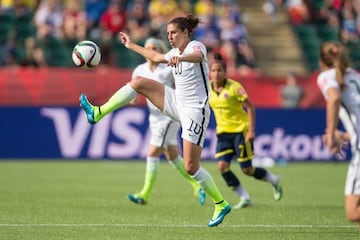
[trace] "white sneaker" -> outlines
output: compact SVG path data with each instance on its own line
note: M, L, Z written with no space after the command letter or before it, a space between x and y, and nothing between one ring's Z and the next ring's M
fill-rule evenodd
M279 177L277 182L274 186L273 184L273 196L276 201L278 201L282 198L283 194L283 190L280 182L280 177Z
M239 203L232 208L237 209L249 207L253 205L253 200L252 202L251 198L247 198L249 199L241 199Z

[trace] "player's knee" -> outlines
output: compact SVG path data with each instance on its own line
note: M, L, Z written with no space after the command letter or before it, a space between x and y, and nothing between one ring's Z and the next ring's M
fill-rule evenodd
M167 159L169 160L173 160L178 158L179 157L179 153L176 151L165 151L164 153Z
M217 163L217 167L219 171L219 172L223 173L228 170L230 166L229 165L227 162L223 161L218 161Z
M360 216L359 211L347 211L346 216L348 220L348 221L352 222L357 223L360 225Z
M184 167L186 172L190 175L194 175L197 171L199 169L199 165L195 164L191 162L187 162L189 163L184 163Z
M253 168L251 167L245 167L247 168L243 168L241 169L244 174L248 176L252 176L254 171L253 172Z
M137 77L132 78L130 82L131 87L136 91L139 91L143 85L144 84L143 81L144 83L144 78L142 77L137 76Z

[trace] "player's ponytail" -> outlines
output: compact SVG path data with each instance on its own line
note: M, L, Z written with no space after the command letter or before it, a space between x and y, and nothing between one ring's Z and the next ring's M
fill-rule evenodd
M326 42L321 46L320 53L320 59L325 66L329 68L335 68L336 74L336 79L340 86L341 90L343 90L345 86L344 78L346 71L346 70L349 66L349 61L346 53L346 49L344 46L337 42Z

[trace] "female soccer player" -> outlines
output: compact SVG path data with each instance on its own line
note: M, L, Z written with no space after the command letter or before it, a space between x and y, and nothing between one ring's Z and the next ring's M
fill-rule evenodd
M148 150L146 162L145 181L142 189L139 193L133 194L128 194L128 198L135 203L140 204L146 204L148 201L156 179L160 160L160 156L164 153L169 163L175 167L179 172L182 175L187 179L194 189L194 193L199 199L200 205L204 204L206 194L195 179L194 179L185 171L182 157L179 155L177 135L181 124L162 114L160 110L149 101L147 99L147 104L150 113L149 118L149 128L151 132L150 144ZM161 64L148 60L146 62L137 66L132 73L132 78L139 77L149 77L162 83L174 89L174 79L171 69L164 64ZM145 43L144 47L161 53L167 50L164 44L160 40L153 38L148 38Z
M359 140L360 134L360 127L359 123L360 119L360 75L354 69L350 68L349 62L346 53L346 48L338 42L325 42L320 49L320 68L321 72L317 79L317 83L326 101L326 129L324 139L325 145L334 153L339 153L342 144L344 140L350 140L352 155L351 161L348 170L345 187L345 211L348 220L360 224L360 144ZM339 118L347 132L342 134L337 130Z
M239 163L243 173L256 179L266 181L272 184L274 193L275 200L280 200L282 196L282 188L280 184L280 178L273 174L263 168L252 166L252 158L254 157L253 146L253 141L255 137L255 109L244 88L240 83L226 77L226 65L220 54L215 54L213 63L211 64L210 71L211 88L210 93L210 105L214 113L216 122L217 144L215 157L217 161L217 167L228 186L240 197L240 202L233 208L244 208L252 205L252 201L249 195L241 185L239 180L231 170L230 165L233 158L235 157Z
M205 140L206 132L210 116L210 108L208 103L209 93L209 88L207 51L204 44L198 41L191 40L192 33L199 23L199 19L189 14L187 17L177 17L171 20L167 26L167 36L172 49L165 54L159 53L150 49L146 49L132 42L128 34L121 32L119 36L124 46L155 62L167 63L168 66L172 68L176 86L175 90L156 81L148 78L138 76L134 78L114 95L112 101L116 102L116 108L122 107L130 102L138 93L144 96L148 99L165 114L181 124L182 130L184 164L186 172L194 178L211 198L216 206L212 217L208 223L209 228L219 225L231 210L231 206L223 197L210 174L205 169L200 166L200 158L203 145ZM98 121L105 115L114 109L112 103L110 108L106 103L99 107L95 107L90 104L83 93L80 97L80 103L86 113L90 123L94 123Z

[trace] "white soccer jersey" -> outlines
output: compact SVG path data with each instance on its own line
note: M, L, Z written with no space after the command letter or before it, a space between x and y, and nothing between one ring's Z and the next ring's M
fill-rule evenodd
M165 64L159 64L155 70L153 72L150 68L150 66L147 62L137 66L134 70L132 74L132 78L139 76L155 80L163 84L172 88L174 88L174 80L172 72L170 67L169 67ZM164 122L168 122L172 120L168 117L163 115L161 111L153 104L147 99L146 98L147 103L150 113L149 120L150 124L155 123Z
M349 167L346 180L345 193L347 195L353 194L360 195L360 142L359 144L360 128L360 74L352 69L348 69L344 78L346 87L341 92L341 104L339 113L339 117L349 135L350 135L351 141L352 158ZM336 76L335 69L331 69L321 73L318 77L317 83L322 93L326 99L328 98L327 93L328 89L333 87L339 89L339 85L336 80Z
M169 61L172 56L179 56L186 55L199 50L203 53L204 59L199 63L183 62L178 66L172 68L175 81L175 89L176 101L184 106L200 108L204 107L208 100L209 90L208 91L209 81L208 77L209 71L207 55L207 51L205 45L198 41L192 40L194 41L189 42L181 55L178 48L174 48L169 51L165 56L165 60Z
M356 144L357 148L360 148L358 138L360 135L360 123L359 125L360 117L360 74L353 70L354 69L349 69L346 73L344 78L346 87L341 93L341 109L339 113L339 117L347 131L350 133L355 133L357 134L352 134L354 142L352 143ZM318 77L317 82L320 89L326 100L328 98L327 93L328 89L333 87L335 88L339 88L339 84L336 80L336 76L335 69L331 69L321 73Z

